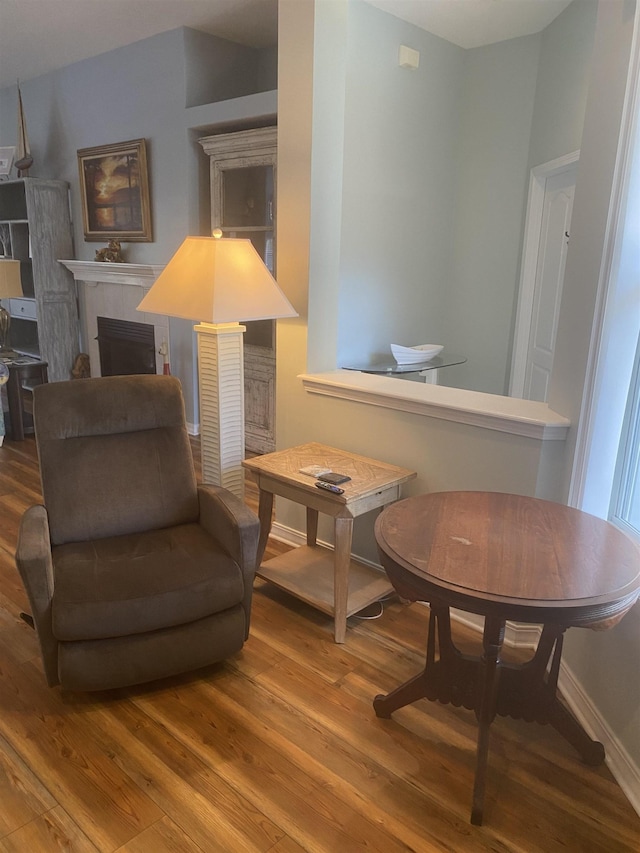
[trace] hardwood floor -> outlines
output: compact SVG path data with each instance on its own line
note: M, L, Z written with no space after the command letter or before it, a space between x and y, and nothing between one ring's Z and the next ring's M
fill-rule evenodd
M381 619L369 622L351 618L346 645L334 645L329 618L257 581L251 635L242 652L223 664L190 675L142 687L96 694L68 694L45 686L34 633L18 616L28 605L12 559L20 517L29 504L41 500L33 439L0 447L0 852L35 853L66 850L135 853L246 851L348 853L355 851L489 851L609 853L640 850L640 820L606 769L583 766L570 746L549 728L499 718L492 728L484 827L472 827L469 822L477 727L472 713L423 701L397 712L392 720L377 720L371 706L374 695L388 691L422 667L428 609L389 602ZM461 641L476 643L476 638L459 632Z

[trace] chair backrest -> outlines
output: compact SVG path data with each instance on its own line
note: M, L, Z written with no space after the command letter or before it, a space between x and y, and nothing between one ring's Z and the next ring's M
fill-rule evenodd
M34 420L45 506L48 510L51 540L54 545L161 528L198 520L197 488L190 445L185 423L184 406L179 380L171 376L134 375L74 380L41 385L34 389Z

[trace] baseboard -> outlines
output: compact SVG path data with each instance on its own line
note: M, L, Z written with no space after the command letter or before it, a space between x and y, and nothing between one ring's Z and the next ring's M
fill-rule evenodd
M306 545L306 535L296 530L278 523L274 521L271 531L270 536L276 540L296 547ZM358 555L353 556L359 562L382 573L384 571L379 563L371 561ZM318 544L333 551L334 544L318 539Z
M606 764L623 792L636 812L640 815L640 768L634 762L615 734L594 706L570 668L562 660L559 677L559 690L572 713L591 738L599 741L603 744L606 754Z
M541 633L541 626L521 623L507 622L505 630L505 635L504 642L508 647L517 648L535 648ZM484 621L482 616L465 612L460 610L452 609L451 614L452 619L482 634Z
M606 764L623 792L636 812L640 815L640 770L602 716L598 712L580 683L565 662L561 661L558 685L559 692L571 712L592 739L598 740L603 744L606 754ZM541 626L518 623L507 623L505 634L505 644L517 648L535 648L541 632ZM452 610L452 618L481 633L483 621L482 617L460 611Z
M606 764L623 792L636 812L640 815L640 769L633 761L606 722L601 716L568 666L562 660L560 671L558 689L570 710L589 735L603 744L606 752ZM510 647L536 649L542 626L508 622L505 631L505 644ZM275 522L271 534L275 539L294 546L306 545L306 536L298 531ZM452 608L451 618L481 634L483 629L483 617ZM380 570L379 565L358 557L358 560ZM327 543L321 543L328 547L333 547Z
M281 524L277 522L274 522L271 529L270 536L276 540L296 547L306 545L306 535L294 529ZM325 546L323 547L334 548L331 544L318 539L318 544Z

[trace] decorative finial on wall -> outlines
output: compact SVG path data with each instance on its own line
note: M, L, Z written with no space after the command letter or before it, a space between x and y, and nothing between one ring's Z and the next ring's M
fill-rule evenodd
M18 177L23 177L28 175L29 169L33 163L27 133L26 124L19 82L17 80L18 104L18 135L17 156L14 164L18 172Z

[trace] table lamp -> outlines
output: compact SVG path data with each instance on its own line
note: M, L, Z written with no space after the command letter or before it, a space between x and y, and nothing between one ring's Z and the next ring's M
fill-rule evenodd
M243 326L238 322L298 316L249 239L221 238L221 231L217 228L212 237L187 237L138 306L139 311L201 321L194 327L198 341L198 367L203 481L226 487L240 498L244 496L244 403Z
M6 298L19 297L23 296L20 269L20 261L6 258L0 258L0 299ZM9 313L5 308L0 306L0 351L8 350L9 332L11 319Z

